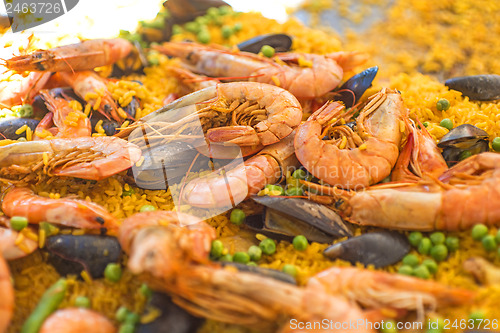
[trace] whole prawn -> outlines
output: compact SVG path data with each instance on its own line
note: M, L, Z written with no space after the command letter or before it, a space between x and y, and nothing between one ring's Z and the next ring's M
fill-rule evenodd
M493 226L500 226L500 211L496 203L500 200L500 154L486 152L471 157L457 164L443 173L439 178L425 178L417 182L401 183L392 183L377 185L359 192L347 191L333 187L303 182L319 194L310 194L312 199L327 204L332 204L338 200L342 200L336 207L345 218L354 223L393 229L430 231L431 230L464 230L480 223Z
M361 111L356 120L355 131L349 125L342 125L341 120L348 121L351 113L346 113L343 104L336 102L328 103L309 117L307 121L298 127L295 137L295 152L298 159L306 169L316 177L329 184L347 189L356 189L363 188L380 181L389 175L399 156L399 147L403 132L402 125L407 113L399 92L382 89L380 92L370 97L369 102ZM327 141L322 138L331 131L331 139Z
M343 68L333 59L342 59L344 64L353 65L346 59L348 54L335 54L331 57L312 54L297 54L291 53L278 55L281 61L279 62L250 53L242 52L234 52L218 48L213 48L194 43L184 42L166 42L159 46L154 47L159 51L167 55L181 58L187 68L197 73L223 79L228 78L246 79L257 82L272 84L284 88L300 99L309 99L321 96L338 86L343 76ZM363 58L358 57L361 63ZM356 54L352 53L353 59ZM287 60L288 64L283 62Z
M39 50L27 55L18 56L5 60L5 66L10 69L20 72L27 71L43 71L52 72L73 71L88 70L93 68L112 64L128 55L134 46L125 39L116 38L114 39L95 39L83 41L80 43L62 46L47 50Z
M208 255L211 241L216 237L214 231L210 226L194 217L179 215L175 212L158 212L140 213L125 219L120 229L120 242L124 250L129 253L128 267L134 273L144 276L152 288L168 292L175 302L193 314L225 322L259 326L280 324L285 326L286 318L295 318L306 321L324 319L354 321L366 318L365 314L355 305L348 302L342 298L324 294L313 294L313 290L299 287L280 281L250 273L239 272L232 269L224 269L217 265L209 262ZM190 220L188 227L181 227L179 220ZM150 223L150 219L164 221ZM361 329L356 332L369 332L369 330Z
M2 244L0 244L0 288L1 292L0 303L0 333L6 332L8 326L12 317L14 309L14 291L11 280L9 269L7 264L4 259L2 255Z
M109 319L102 315L94 311L83 308L67 308L65 309L57 310L45 320L38 333L65 333L69 332L76 333L85 333L89 332L98 333L115 333L117 330Z

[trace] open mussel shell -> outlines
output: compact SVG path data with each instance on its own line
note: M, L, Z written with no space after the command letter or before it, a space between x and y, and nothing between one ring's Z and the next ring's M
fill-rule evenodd
M243 264L231 262L221 262L222 266L230 266L235 268L239 271L244 272L255 274L265 277L270 278L284 282L292 284L296 284L296 280L290 275L280 271L274 269L270 269L257 266L250 266Z
M139 43L135 41L133 44L134 46L129 54L124 58L117 61L113 66L112 70L111 77L115 77L119 78L123 76L133 74L131 73L143 74L143 69L148 66L148 62L147 58L143 49Z
M255 53L256 54L260 52L262 46L266 45L270 46L274 48L276 52L287 52L290 50L292 43L292 39L289 35L285 34L268 34L255 37L245 41L237 45L240 51Z
M16 140L22 137L26 137L26 132L21 133L16 135L16 131L22 126L26 125L34 132L39 122L38 120L29 118L0 118L0 140L7 139Z
M159 310L161 313L156 319L149 323L145 324L139 323L135 331L135 332L140 333L196 333L205 320L203 318L195 317L184 310L174 303L168 295L158 292L153 292L152 296L148 305L149 306Z
M332 210L323 205L318 204L305 199L267 196L255 196L251 198L256 202L265 206L266 208L263 216L255 216L247 217L244 224L252 230L274 239L291 241L297 235L303 235L310 241L325 243L329 243L338 238L347 237L352 236L352 231L336 213Z
M353 76L344 83L335 93L335 100L344 102L346 108L351 107L358 102L366 90L371 87L373 81L375 77L378 72L378 66L374 66L363 71Z
M377 268L385 267L397 263L409 252L411 248L407 239L403 234L393 231L381 231L377 232L366 233L335 244L324 250L324 255L331 259L341 259L349 262L353 264L360 263L366 266L371 265Z
M93 235L56 235L46 238L45 247L49 254L49 262L53 265L60 275L64 276L71 274L79 276L82 271L86 270L92 278L99 278L103 276L106 266L110 263L118 262L121 254L121 248L116 237Z
M479 128L469 124L463 124L453 129L444 136L443 137L438 144L438 147L444 149L442 154L447 163L450 167L459 162L463 157L465 152L469 152L469 155L473 155L488 151L489 149L489 137L487 132Z
M472 100L485 101L495 100L500 99L500 75L492 74L482 75L466 76L449 79L445 81L445 85L451 89L459 91L465 96Z

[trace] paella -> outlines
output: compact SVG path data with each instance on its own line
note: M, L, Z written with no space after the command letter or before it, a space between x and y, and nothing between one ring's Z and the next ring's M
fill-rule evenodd
M494 1L350 1L307 0L283 23L254 12L239 12L221 0L167 0L154 20L139 22L136 31L122 31L114 38L85 40L66 45L63 38L48 45L34 35L17 37L23 45L2 58L0 80L0 189L2 193L0 227L0 332L376 332L446 332L499 331L500 265L500 112L500 47L493 41L500 32L500 4ZM384 19L355 30L344 22L367 23L373 10ZM340 19L332 23L327 12L334 10ZM308 16L307 25L295 17ZM334 24L343 23L341 34Z

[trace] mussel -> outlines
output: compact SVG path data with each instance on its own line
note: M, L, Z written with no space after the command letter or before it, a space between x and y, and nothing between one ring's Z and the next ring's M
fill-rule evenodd
M257 266L250 266L243 264L231 262L220 262L224 266L230 266L235 268L239 271L244 272L260 275L264 277L271 278L284 282L292 284L296 284L296 280L290 275L280 271L274 269L270 269Z
M383 267L397 263L410 251L411 247L406 237L399 232L391 231L381 231L377 232L366 233L335 244L324 250L324 255L331 259L340 259L345 260L353 264L360 263L366 265L373 265L377 268Z
M438 144L438 147L444 149L442 154L447 163L450 167L457 163L461 160L468 156L478 154L489 150L489 146L488 133L481 129L469 124L463 124L453 129L444 136L443 137Z
M500 75L492 74L482 75L466 76L449 79L445 81L445 85L451 89L459 91L465 96L472 100L485 101L495 100L500 99Z
M335 100L341 101L345 103L346 108L351 107L358 102L366 90L371 87L373 81L375 77L378 72L378 66L374 66L363 71L353 76L349 79L339 88L335 92Z
M16 131L22 126L26 125L34 132L39 122L38 120L29 118L0 118L0 140L7 139L16 140L22 137L26 137L26 132L21 133L16 135Z
M237 45L239 50L242 51L258 54L263 46L268 45L274 48L276 52L287 52L290 50L292 43L292 39L289 35L280 33L282 34L270 34L262 35L252 38L241 43Z
M55 235L47 238L45 243L45 247L49 254L49 262L53 265L60 275L64 276L70 274L80 276L80 273L84 270L88 272L92 278L99 278L103 276L105 268L109 263L118 262L121 254L121 248L116 237L93 235Z
M325 243L329 243L338 238L352 236L352 231L334 211L322 205L300 198L290 198L266 196L256 196L251 198L256 202L265 206L266 208L262 216L251 216L246 218L245 225L250 229L274 239L291 241L297 235L303 235L310 241Z
M148 307L152 307L160 311L161 315L151 322L146 324L139 324L134 332L141 333L193 333L197 332L199 327L203 324L205 320L201 318L193 316L174 303L168 295L158 292L153 292L152 296L148 305Z
M49 94L54 97L65 98L69 100L77 100L84 107L85 103L80 97L78 97L70 87L63 87L61 88L56 88L49 90ZM37 118L43 118L44 115L49 112L41 95L37 95L33 100L34 116Z
M137 41L133 41L134 47L130 53L124 58L116 62L113 66L111 77L115 77L119 78L123 76L132 74L133 73L143 74L143 69L148 66L148 61L144 51L141 45Z

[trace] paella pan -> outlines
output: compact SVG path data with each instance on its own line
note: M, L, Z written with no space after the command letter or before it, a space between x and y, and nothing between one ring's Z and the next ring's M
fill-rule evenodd
M493 1L305 1L282 23L256 12L241 12L222 1L167 0L153 20L139 22L137 29L106 39L86 39L70 45L61 40L44 43L34 34L15 37L23 46L4 56L0 80L0 175L2 199L0 222L0 332L445 332L499 331L500 261L499 171L500 159L500 66L495 38L500 32L500 5ZM12 49L12 42L5 42L4 50Z

